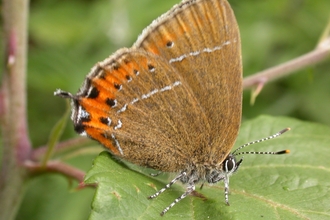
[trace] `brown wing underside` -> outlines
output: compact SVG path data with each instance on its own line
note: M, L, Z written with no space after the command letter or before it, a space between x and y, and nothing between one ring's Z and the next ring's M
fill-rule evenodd
M187 1L180 6L164 15L157 20L158 25L151 25L148 30L148 34L141 35L134 47L141 48L163 57L171 63L185 80L198 103L197 104L203 114L202 121L206 118L209 128L204 130L211 139L203 138L197 143L199 148L211 148L210 153L201 155L199 160L203 161L212 160L221 163L230 151L235 142L239 129L241 117L242 91L242 72L240 39L238 26L235 17L231 8L227 1L221 0L198 0L196 1ZM172 41L172 47L169 47ZM190 130L189 133L195 133Z

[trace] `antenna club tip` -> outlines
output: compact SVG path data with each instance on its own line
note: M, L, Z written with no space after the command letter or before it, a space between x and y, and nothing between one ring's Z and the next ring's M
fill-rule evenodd
M276 154L286 154L290 153L290 150L284 150L276 152Z
M287 127L289 128L286 128L280 131L279 134L282 134L286 132L291 130L291 128Z

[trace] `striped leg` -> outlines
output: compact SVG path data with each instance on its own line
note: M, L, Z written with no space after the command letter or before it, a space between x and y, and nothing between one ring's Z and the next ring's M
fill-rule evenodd
M195 186L194 183L190 183L187 188L186 192L176 199L167 207L159 214L162 216L171 208L177 203L181 200L185 198L186 196L190 194L195 190Z
M229 190L229 177L226 175L224 179L224 183L225 187L224 185L225 195L225 201L228 206L230 205L229 202L229 196L228 198Z
M152 199L155 198L166 190L170 188L174 183L184 176L186 176L186 172L182 172L181 174L176 177L169 183L163 188L154 194L148 197L148 199Z

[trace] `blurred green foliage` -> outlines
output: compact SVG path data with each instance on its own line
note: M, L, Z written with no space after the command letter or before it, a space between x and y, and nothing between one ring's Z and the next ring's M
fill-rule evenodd
M102 60L123 46L130 47L141 32L150 22L179 2L179 0L97 0L93 1L83 0L31 0L29 29L28 86L28 111L29 131L34 147L42 145L46 143L52 127L65 111L65 101L53 95L54 90L58 88L72 92L77 91L91 67L97 62ZM329 0L230 0L240 26L243 51L244 76L250 75L258 71L277 65L301 55L313 49L316 45L329 19L330 4ZM250 92L246 91L244 95L243 120L254 118L260 114L279 115L289 116L300 119L330 125L330 59L313 67L308 68L288 77L267 85L258 97L254 106L249 105ZM87 219L92 196L94 190L84 190L80 192L68 192L68 188L73 187L62 177L50 174L31 180L27 187L27 194L24 200L17 219L71 219ZM82 169L87 170L92 164L93 154L68 160L67 162ZM66 129L63 139L71 138L76 136L71 125Z

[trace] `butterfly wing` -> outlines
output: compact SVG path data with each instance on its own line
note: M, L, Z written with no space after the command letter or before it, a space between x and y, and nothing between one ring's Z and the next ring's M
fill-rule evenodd
M177 71L185 80L197 101L199 110L206 117L208 128L202 136L200 141L194 148L202 148L199 161L207 161L207 157L211 162L215 161L222 162L233 146L237 136L240 124L241 117L242 89L242 71L240 41L239 31L235 17L230 6L226 0L200 0L194 1L190 0L183 2L156 20L148 27L144 31L135 44L134 47L143 49L158 55L166 59ZM192 132L191 135L197 135Z

